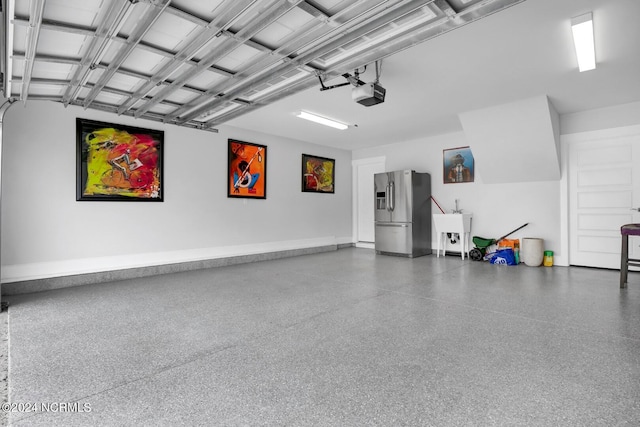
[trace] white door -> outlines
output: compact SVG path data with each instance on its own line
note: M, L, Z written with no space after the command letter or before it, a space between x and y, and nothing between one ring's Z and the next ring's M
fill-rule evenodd
M640 223L640 212L632 209L640 207L640 128L634 127L589 133L571 140L569 147L569 201L570 265L576 265L616 269L620 269L621 238L620 226L629 223ZM640 238L630 237L630 257L640 258Z
M354 233L356 242L360 243L371 244L375 241L374 192L374 177L375 173L384 172L385 166L385 161L384 157L376 157L376 158L356 160L352 163L353 168L354 202L353 206L354 208Z

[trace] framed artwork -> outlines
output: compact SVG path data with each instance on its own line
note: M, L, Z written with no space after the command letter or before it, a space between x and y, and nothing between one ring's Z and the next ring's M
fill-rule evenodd
M163 165L164 131L153 130L77 118L76 123L76 159L76 201L163 201Z
M228 198L249 198L266 199L267 159L267 146L230 139L228 141L228 165L227 182Z
M302 192L327 193L334 193L335 171L335 160L333 159L310 155L306 154L302 154Z
M469 147L458 147L460 148L444 149L443 152L443 181L445 184L452 183L457 183L474 182L474 161L472 153Z

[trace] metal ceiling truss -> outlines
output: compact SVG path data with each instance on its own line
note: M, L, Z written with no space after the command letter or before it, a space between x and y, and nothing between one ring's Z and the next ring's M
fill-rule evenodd
M3 25L1 65L3 95L10 99L48 100L193 128L216 131L215 127L252 110L317 85L318 76L326 80L390 56L398 52L525 0L223 0L210 12L202 11L203 5L197 0L156 0L106 0L97 3L91 22L61 21L59 16L73 16L72 5L34 0L19 3L17 12L15 0L1 0ZM52 40L59 35L77 37L78 47L63 54L50 52L39 43L42 39ZM62 78L60 69L67 70L67 78Z
M41 29L55 31L65 33L82 35L88 37L93 37L96 32L95 28L64 23L57 21L43 19ZM149 44L141 41L136 47L142 50L172 59L178 54L168 49ZM226 76L233 76L234 73L221 67L213 66L207 70ZM29 26L29 21L28 17L16 16L12 21L14 25L25 26ZM126 38L118 35L111 37L112 40L121 44L126 44ZM183 61L185 63L196 66L197 62L191 59ZM47 56L43 54L39 54L38 57ZM101 64L91 64L97 67Z
M124 23L133 5L128 0L121 0L118 2L112 2L108 10L106 18L102 21L95 32L95 36L90 38L89 45L85 55L81 61L81 66L77 67L70 84L61 100L66 106L77 97L80 87L84 85L97 64L99 64L102 57Z
M228 37L218 48L212 51L202 59L196 68L185 73L177 79L179 80L173 83L171 89L164 89L153 98L159 100L148 102L136 111L135 116L139 117L150 109L154 104L160 100L165 99L171 92L179 87L220 59L229 54L256 34L278 19L296 5L291 3L300 3L300 0L294 2L290 1L285 2L277 1L273 2L265 13L261 13L246 26L232 37ZM253 2L254 5L258 3Z

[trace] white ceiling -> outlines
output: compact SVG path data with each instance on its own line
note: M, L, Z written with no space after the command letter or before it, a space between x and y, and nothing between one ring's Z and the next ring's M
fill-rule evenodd
M458 113L539 95L547 95L562 114L640 100L640 25L640 1L632 0L1 0L3 23L1 65L3 95L21 101L47 100L212 131L227 124L285 137L348 149L391 143L461 130ZM369 64L361 79L369 83L375 79L373 62L383 57L380 83L388 90L385 103L365 108L351 100L351 86L320 92L319 76L327 86L345 81L341 74ZM569 19L592 10L595 22L598 69L579 74L571 42ZM304 121L293 116L302 109L352 124L348 130L339 131Z
M364 107L352 101L349 87L320 92L318 86L232 120L227 124L324 145L354 149L422 138L439 134L462 131L458 113L547 94L560 114L570 113L631 102L640 101L640 0L528 0L519 4L396 54L383 61L383 70L380 81L387 90L385 103ZM588 72L578 73L570 28L570 18L593 11L596 39L597 69ZM344 131L328 128L296 118L293 113L303 109L358 126ZM362 80L372 81L374 74L370 71ZM337 78L331 84L345 79Z

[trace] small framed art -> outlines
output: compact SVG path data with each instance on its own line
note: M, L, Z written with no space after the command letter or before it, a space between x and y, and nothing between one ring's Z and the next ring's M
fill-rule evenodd
M458 147L460 148L447 149L443 150L443 181L445 184L452 183L459 183L474 182L474 159L469 147Z
M333 159L306 154L302 154L302 192L329 193L334 193L335 189L335 160Z

